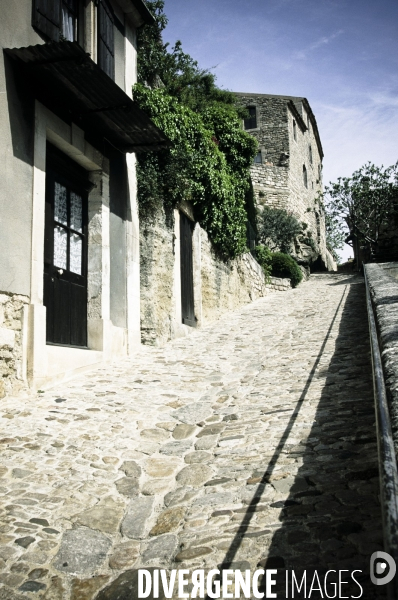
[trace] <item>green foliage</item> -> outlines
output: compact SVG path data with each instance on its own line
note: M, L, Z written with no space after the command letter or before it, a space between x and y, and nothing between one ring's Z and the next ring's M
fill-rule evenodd
M271 263L272 275L276 277L286 278L290 278L292 287L296 287L301 281L303 276L301 271L298 265L294 259L290 256L281 252L272 253Z
M342 229L340 220L327 211L325 215L326 240L326 244L328 248L338 263L342 260L337 251L344 249L344 241L347 235Z
M270 247L271 251L278 250L284 253L290 253L295 238L302 233L302 226L296 218L285 210L265 206L263 211L259 217L258 232L260 241Z
M263 245L259 245L255 247L256 260L262 268L267 282L269 282L272 269L272 254L268 247Z
M338 178L337 182L326 186L323 198L326 212L326 225L328 233L328 241L334 250L342 248L344 238L348 244L353 245L353 240L356 238L360 244L366 245L371 248L377 245L382 228L387 225L394 212L394 203L398 195L398 163L387 168L375 166L369 162L353 173L351 177Z
M140 153L137 159L138 199L141 217L149 219L156 209L163 205L171 207L184 200L194 203L196 217L207 231L218 251L224 255L234 257L246 249L247 194L250 189L249 168L257 149L257 142L241 129L241 115L234 105L234 95L216 87L214 74L200 69L197 62L183 52L179 41L169 52L167 44L163 44L162 32L168 21L163 12L164 0L147 1L148 7L155 16L155 25L144 25L138 32L138 83L134 88L134 98L171 141L171 147L158 152Z
M246 247L246 222L245 197L249 187L249 169L255 149L256 142L241 129L240 120L233 107L216 103L207 105L202 114L196 113L160 88L152 90L138 84L134 87L134 97L155 123L172 141L172 147L157 153L143 153L138 156L138 199L141 210L156 207L160 201L174 205L183 200L191 201L196 208L195 213L202 226L206 229L215 245L221 253L233 257L243 252Z
M299 240L302 243L308 246L314 251L316 251L316 245L314 239L309 235L305 236L307 237L300 237ZM308 232L309 234L312 232Z
M197 62L189 55L183 52L181 42L177 41L170 50L168 43L163 45L162 33L169 21L164 13L164 0L147 0L146 4L155 18L155 23L151 25L145 25L138 30L138 81L152 88L159 87L164 87L170 95L175 97L186 106L195 111L201 111L202 106L210 101L221 102L231 105L235 104L235 97L231 92L218 88L215 83L216 76L208 70L200 69Z

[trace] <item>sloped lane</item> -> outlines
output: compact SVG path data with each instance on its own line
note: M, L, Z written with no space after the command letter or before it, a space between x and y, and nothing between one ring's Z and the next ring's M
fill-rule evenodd
M9 400L2 410L7 426L3 441L1 492L4 500L2 536L2 583L7 594L43 593L43 597L92 598L104 587L102 598L118 597L122 585L133 585L127 570L141 567L214 568L218 565L255 569L259 563L284 568L365 568L371 552L379 548L380 537L375 436L363 290L360 280L337 275L316 276L295 290L269 296L227 316L214 325L160 349L144 348L132 359L91 374L28 400Z

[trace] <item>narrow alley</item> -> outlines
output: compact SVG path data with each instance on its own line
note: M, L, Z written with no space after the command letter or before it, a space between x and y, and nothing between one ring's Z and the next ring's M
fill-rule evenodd
M384 598L384 590L369 583L370 554L382 548L382 539L373 392L363 278L341 274L318 274L292 291L273 293L184 338L177 339L160 348L143 346L137 355L26 398L5 398L1 405L1 458L0 599L83 600L124 600L136 598L137 569L153 567L171 569L278 569L277 598L363 597ZM311 595L286 593L285 570L299 572L317 570L321 582L327 570L345 571L339 595L313 590ZM356 569L356 582L349 578Z

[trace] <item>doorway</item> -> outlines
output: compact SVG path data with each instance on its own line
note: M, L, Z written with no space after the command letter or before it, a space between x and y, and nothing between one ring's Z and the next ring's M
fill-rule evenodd
M197 323L195 316L194 303L193 264L193 255L192 236L194 224L186 215L180 212L180 257L181 279L181 297L182 319L182 323L195 328Z
M44 265L44 304L46 308L46 342L52 344L81 347L87 347L87 232L88 210L88 191L91 186L88 180L87 172L48 143L47 152L45 224Z

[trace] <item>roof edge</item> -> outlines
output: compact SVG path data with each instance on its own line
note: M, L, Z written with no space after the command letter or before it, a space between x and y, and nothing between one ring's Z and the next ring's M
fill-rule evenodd
M152 24L155 22L155 18L149 10L144 0L117 0L117 2L120 6L128 18L130 18L136 27L140 27L145 24Z
M289 108L291 109L299 123L299 124L303 131L306 131L308 128L294 103L296 102L302 102L309 116L313 129L320 157L323 161L324 154L316 119L307 98L303 97L292 96L271 94L266 94L246 92L233 92L235 95L243 97L258 97L282 99L287 100Z

